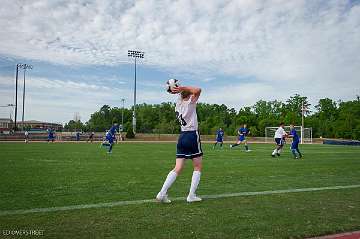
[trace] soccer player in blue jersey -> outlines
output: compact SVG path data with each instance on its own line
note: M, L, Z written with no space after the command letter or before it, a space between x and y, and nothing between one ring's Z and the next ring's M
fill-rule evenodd
M117 130L118 132L118 124L115 122L106 134L105 140L103 141L102 146L108 147L108 153L112 153L112 149L114 144L114 140L116 136L115 137Z
M219 128L219 130L217 130L216 135L216 141L213 147L214 150L216 146L219 142L220 144L220 148L222 148L223 144L223 142L224 132L222 128Z
M295 159L302 158L302 155L298 148L299 142L300 141L296 129L295 129L293 124L291 124L290 127L290 134L287 136L290 137L293 139L291 146L291 150L293 155Z
M54 134L54 130L50 128L47 129L48 135L47 143L48 142L54 142L55 138Z
M238 146L242 143L244 143L244 145L246 152L250 152L249 148L247 144L246 136L250 134L250 132L247 128L247 126L245 123L238 131L238 139L237 143L230 145L230 149L231 148Z

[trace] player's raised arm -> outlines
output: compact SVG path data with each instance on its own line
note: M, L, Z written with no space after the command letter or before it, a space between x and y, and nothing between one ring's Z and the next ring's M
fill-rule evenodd
M196 102L198 99L201 93L201 88L194 87L188 86L180 86L176 87L173 87L172 92L175 93L179 93L185 91L190 93L191 96L192 94L192 102Z

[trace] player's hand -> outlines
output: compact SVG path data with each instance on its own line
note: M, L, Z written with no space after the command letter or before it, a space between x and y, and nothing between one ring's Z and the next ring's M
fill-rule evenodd
M176 87L172 87L171 90L173 94L175 94L180 93L182 89L181 88L183 87L178 86Z

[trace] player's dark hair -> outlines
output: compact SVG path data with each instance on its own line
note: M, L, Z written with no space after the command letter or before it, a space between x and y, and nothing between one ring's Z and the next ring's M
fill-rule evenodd
M184 99L190 96L191 94L191 92L187 91L181 91L181 95L182 99Z
M282 121L280 124L281 127L281 125L285 125L284 121L283 123Z

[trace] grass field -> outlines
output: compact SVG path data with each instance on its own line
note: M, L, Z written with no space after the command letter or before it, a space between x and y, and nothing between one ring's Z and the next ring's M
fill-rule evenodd
M182 200L178 200L169 205L148 202L135 204L93 208L5 215L5 211L93 204L148 199L153 199L161 187L164 179L174 163L175 143L131 143L115 145L113 155L107 155L104 149L100 149L98 144L57 143L53 144L39 143L0 143L0 238L12 238L4 234L7 230L43 230L43 238L299 238L360 229L360 188L329 190L207 199L200 203L189 204ZM247 153L240 147L230 150L227 145L223 150L212 150L211 144L204 144L204 168L198 192L199 195L214 195L230 193L251 192L320 187L360 185L360 147L342 146L308 145L301 146L304 156L304 160L293 160L287 145L284 153L277 160L270 157L273 146L261 144L251 145L253 152ZM169 192L170 197L186 197L191 179L192 167L189 161L186 168Z

